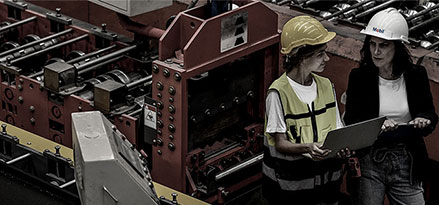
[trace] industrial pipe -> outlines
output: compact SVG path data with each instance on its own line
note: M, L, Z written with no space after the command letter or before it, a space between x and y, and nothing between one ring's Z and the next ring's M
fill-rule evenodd
M38 45L37 45L19 50L11 54L6 55L1 57L0 60L1 63L11 63L11 60L30 54L45 48L48 47L55 45L57 43L58 43L57 39L50 39L49 41L43 42Z
M226 146L221 148L218 150L214 152L212 152L208 154L207 153L204 159L204 161L207 161L214 158L235 148L240 146L240 143L236 142L232 143Z
M27 59L31 57L36 56L54 49L56 49L64 46L75 42L86 38L88 37L88 34L85 34L78 37L71 39L68 40L60 43L38 51L22 57L15 59L9 62L12 64L26 59Z
M372 1L375 1L373 0L364 0L366 1L359 2L347 8L336 12L330 15L323 18L324 19L326 20L331 18L342 14L346 12L356 8L362 6L362 5Z
M392 0L388 1L384 3L378 5L361 13L357 15L355 15L355 17L356 19L366 16L376 11L378 11L388 7L391 4L399 1L401 0Z
M236 165L220 173L215 176L215 180L218 181L225 177L237 172L245 168L255 164L261 162L264 156L264 154L262 153L260 154L255 156L247 160L242 163Z
M70 64L78 62L85 59L89 58L93 56L95 56L110 50L116 47L116 44L114 44L110 46L99 50L94 51L85 55L78 57L66 62L66 63Z
M406 18L406 21L409 21L414 18L425 14L430 11L435 9L439 9L439 3L437 3L437 4L429 8L423 10L413 15Z
M433 47L439 46L439 41L437 41L427 47L425 48L429 50L435 48Z
M126 114L129 116L134 116L140 113L143 109L144 108L139 108L141 109L134 110L133 112Z
M291 2L291 0L283 0L279 2L278 1L277 5L282 6L286 4Z
M82 56L78 57L66 62L68 64L72 64L87 58L103 53L116 47L116 44L114 44L110 46L93 52L87 54ZM43 75L44 73L43 69L42 71L37 72L32 74L27 77L32 78L33 78L37 76Z
M119 17L119 22L123 28L124 27L127 30L135 33L151 37L158 39L163 35L165 31L161 29L153 27L149 25L146 25L133 21L126 16L121 14L117 13L118 19Z
M75 179L74 179L66 183L64 183L64 184L59 186L60 189L62 189L69 186L73 184L75 184L76 180L75 182Z
M155 27L149 26L145 27L147 28L137 30L133 28L133 30L130 30L134 32L137 31L138 34L141 34L158 39L163 35L165 31L161 29Z
M0 57L4 56L17 51L22 50L25 48L38 44L39 44L42 42L44 42L50 39L56 38L62 35L69 33L73 31L73 29L68 29L61 32L45 37L35 41L30 42L24 45L11 49L8 50L3 52L4 53L0 53Z
M409 31L410 32L412 32L433 22L439 19L439 15L437 16L436 16L425 21L410 28Z
M10 24L3 27L0 27L0 33L1 33L12 28L16 27L29 22L36 20L37 18L36 16L32 16L32 17L26 19Z
M82 75L83 74L94 70L102 66L113 62L121 59L125 56L121 55L120 55L109 59L110 60L104 61L100 61L96 64L91 65L88 67L81 67L81 69L80 71L77 67L78 75ZM99 57L98 59L100 59Z
M304 7L312 4L320 2L321 1L325 1L323 0L311 0L307 1L304 3L303 4Z
M131 46L127 47L124 48L107 55L101 57L83 64L76 66L75 66L78 72L79 71L83 73L85 73L80 70L82 70L89 67L94 65L99 64L106 61L121 55L137 48L136 44ZM113 62L114 60L112 61L107 61L109 62Z
M26 158L31 156L31 153L27 153L25 154L20 156L14 159L7 161L6 164L9 165L19 161Z
M152 75L148 75L150 76L145 77L133 82L126 84L126 87L129 89L127 90L131 90L133 88L137 87L139 85L152 80Z

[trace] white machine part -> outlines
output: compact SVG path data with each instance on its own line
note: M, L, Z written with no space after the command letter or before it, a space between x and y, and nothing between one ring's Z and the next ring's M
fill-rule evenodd
M75 176L77 187L82 205L137 204L161 204L154 189L152 181L144 159L140 159L141 155L123 135L107 120L103 114L97 111L88 112L72 113L72 131L75 167Z
M145 13L163 8L172 5L172 0L89 0L89 1L114 11L128 16L131 17L136 15Z

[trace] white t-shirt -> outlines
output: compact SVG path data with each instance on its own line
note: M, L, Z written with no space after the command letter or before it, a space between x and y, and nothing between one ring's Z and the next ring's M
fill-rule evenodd
M379 116L386 116L387 118L395 120L397 122L404 123L409 122L412 118L410 114L409 109L407 98L406 86L404 77L401 76L400 78L393 80L387 80L379 76L379 99L380 101Z
M267 122L266 133L285 133L287 129L285 123L283 114L283 110L278 93L274 91L269 91L268 95L266 99L266 108ZM291 79L287 76L289 83L300 100L305 103L310 107L312 103L317 97L317 86L314 80L310 86L305 86L298 83ZM340 116L337 101L336 103L336 118L337 128L343 127ZM334 94L335 97L335 91Z

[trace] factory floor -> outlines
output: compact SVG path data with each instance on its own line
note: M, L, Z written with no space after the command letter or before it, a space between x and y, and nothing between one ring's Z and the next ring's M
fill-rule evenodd
M264 198L262 194L261 187L260 185L259 185L242 196L237 199L224 203L227 205L268 205L269 203ZM351 205L349 196L341 192L340 196L340 200L338 205Z
M16 171L12 174L7 168L0 164L0 205L25 205L29 204L34 205L67 205L80 204L79 199L75 199L70 197L61 196L60 194L51 192L44 187L37 186L38 183L34 183L27 178L20 176Z

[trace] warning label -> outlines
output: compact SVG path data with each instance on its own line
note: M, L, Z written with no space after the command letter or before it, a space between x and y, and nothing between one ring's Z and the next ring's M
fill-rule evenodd
M156 108L147 104L145 104L144 109L144 125L151 128L156 129Z
M237 47L247 43L248 35L248 11L243 11L232 16L226 17L222 19L221 24L221 53Z

